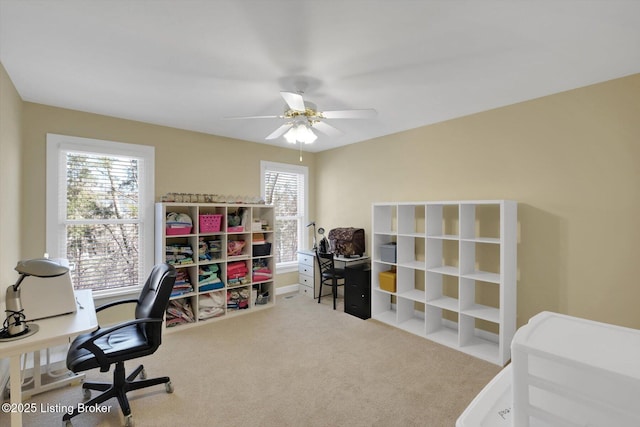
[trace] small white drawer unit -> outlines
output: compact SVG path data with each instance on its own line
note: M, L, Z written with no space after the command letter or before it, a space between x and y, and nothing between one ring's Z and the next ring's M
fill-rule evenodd
M317 290L314 283L318 283L316 279L317 275L317 267L315 259L315 254L311 251L298 251L298 274L299 292L313 298L317 298Z

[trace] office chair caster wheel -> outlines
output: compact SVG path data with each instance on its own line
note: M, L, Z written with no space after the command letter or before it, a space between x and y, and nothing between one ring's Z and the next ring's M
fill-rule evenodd
M170 380L169 382L165 383L165 388L166 392L170 394L174 392L174 388Z
M85 401L91 400L90 399L92 394L90 389L84 388L83 389L83 397Z
M125 416L125 420L124 427L134 427L135 424L134 421L132 414Z

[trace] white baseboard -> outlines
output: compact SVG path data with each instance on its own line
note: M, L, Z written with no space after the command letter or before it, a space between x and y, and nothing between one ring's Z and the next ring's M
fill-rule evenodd
M299 284L292 284L294 285L289 285L276 288L276 295L286 294L287 293L298 292L299 290Z

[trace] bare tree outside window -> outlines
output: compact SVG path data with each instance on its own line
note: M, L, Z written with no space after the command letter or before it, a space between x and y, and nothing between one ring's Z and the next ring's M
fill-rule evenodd
M155 148L151 146L48 133L46 137L46 234L45 251L53 258L68 259L70 266L70 274L75 289L91 289L95 298L100 298L138 292L153 267L155 164Z
M265 202L274 206L276 222L275 226L277 241L275 257L277 264L297 262L297 251L301 249L303 224L305 216L305 174L288 171L280 170L275 167L268 167L264 172L264 186Z
M113 157L69 152L66 157L67 192L66 205L66 254L72 267L72 280L76 289L89 289L98 290L138 285L139 277L139 188L138 178L139 170L138 160L134 158Z

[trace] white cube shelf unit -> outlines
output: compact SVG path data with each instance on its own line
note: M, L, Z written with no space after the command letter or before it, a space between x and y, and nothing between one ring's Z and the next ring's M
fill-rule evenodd
M461 201L374 203L372 207L373 238L372 243L372 285L371 304L372 318L496 364L503 366L510 360L510 345L516 328L517 210L517 202L506 200L480 200L476 201ZM396 276L395 291L381 288L379 273L395 270ZM382 253L381 245L395 243L397 252L395 263Z
M155 241L155 263L170 262L179 272L179 277L189 277L190 288L179 290L172 295L171 300L188 301L193 314L192 320L167 327L167 331L182 329L186 326L200 324L271 307L275 304L275 234L275 219L273 206L260 204L233 204L156 202ZM166 219L169 212L188 214L193 224L191 229L168 232ZM190 246L193 256L184 260L168 260L167 252L172 245ZM220 281L212 288L210 271L216 271ZM242 223L232 227L227 220L229 215L237 217ZM238 250L229 253L230 248ZM203 223L199 220L204 214Z

